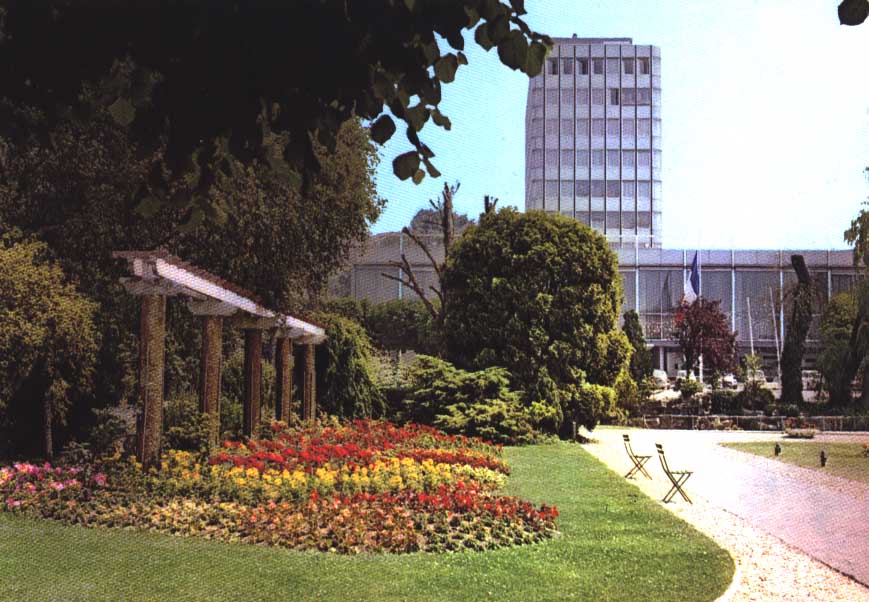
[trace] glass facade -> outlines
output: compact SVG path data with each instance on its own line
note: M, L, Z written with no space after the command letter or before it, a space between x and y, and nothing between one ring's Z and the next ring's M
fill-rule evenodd
M635 45L627 38L595 39L555 39L556 45L545 69L530 81L526 120L526 208L569 214L603 232L611 243L659 247L662 204L661 168L660 53L654 46Z

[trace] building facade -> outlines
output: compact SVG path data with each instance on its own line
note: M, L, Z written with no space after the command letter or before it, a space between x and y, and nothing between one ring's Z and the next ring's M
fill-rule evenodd
M631 38L555 38L555 47L539 75L530 79L526 109L526 209L541 209L573 217L604 233L612 244L660 247L662 204L661 166L661 51L654 46L633 44Z

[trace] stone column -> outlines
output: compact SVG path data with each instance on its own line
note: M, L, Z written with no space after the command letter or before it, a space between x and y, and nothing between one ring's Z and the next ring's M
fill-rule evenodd
M223 320L222 316L206 315L202 317L202 345L199 402L199 410L210 417L210 440L215 446L218 442L220 429L220 403L221 381Z
M308 421L315 419L316 415L316 384L315 361L315 345L311 343L306 343L304 349L304 365L303 388L303 420Z
M289 422L290 418L292 396L293 348L292 338L284 336L278 336L276 345L275 364L276 374L275 393L275 420Z
M262 377L261 363L262 349L262 330L255 328L244 329L245 338L244 385L243 416L243 436L251 438L256 438L258 434L260 419L261 385Z
M164 369L165 351L165 324L166 296L157 294L143 294L140 319L139 386L143 412L137 439L137 460L147 467L157 464L159 460L163 412Z

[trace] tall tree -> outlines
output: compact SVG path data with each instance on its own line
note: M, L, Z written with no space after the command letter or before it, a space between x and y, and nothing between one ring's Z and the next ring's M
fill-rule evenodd
M818 369L822 377L822 384L829 396L829 402L833 407L848 408L852 402L852 382L859 366L854 358L860 354L852 343L852 330L858 315L858 305L857 292L852 290L835 295L826 306L821 318L820 329L821 345L817 360Z
M652 374L652 358L651 351L647 348L639 316L635 310L627 310L623 316L623 324L622 329L631 345L633 350L630 362L630 374L634 381L638 383Z
M687 372L693 372L697 366L701 353L704 360L704 366L714 371L725 372L735 369L737 357L736 346L736 334L730 330L729 321L720 308L720 301L712 301L699 297L691 304L683 302L677 309L674 318L674 326L671 335L679 342L681 350L685 358L685 367Z
M802 255L791 255L791 262L798 279L796 286L790 294L791 310L781 357L782 399L789 403L799 403L803 402L802 387L802 363L805 350L805 341L811 326L815 300L818 295L815 284L809 272Z
M449 310L444 329L449 359L462 369L478 370L495 365L508 368L514 388L523 390L526 402L552 411L549 429L559 430L568 415L593 429L613 397L611 389L606 394L592 386L612 387L619 372L627 365L631 346L617 324L623 296L615 255L601 235L574 219L537 212L520 213L508 208L481 216L479 225L472 225L451 249L442 282Z
M435 234L441 232L442 228L442 218L440 213L437 209L431 208L422 208L412 218L409 229L416 234ZM453 221L456 230L459 234L472 222L466 214L454 214Z
M407 139L413 148L392 161L396 176L420 182L426 171L434 178L439 175L431 160L435 154L418 136L428 120L445 129L452 127L449 118L439 111L443 84L454 81L458 67L467 64L464 35L473 31L475 42L487 51L495 47L502 64L532 76L539 73L552 39L531 30L524 19L524 2L517 0L414 0L396 1L298 0L294 2L241 2L237 0L191 0L183 2L127 2L48 0L7 0L0 8L0 95L8 100L0 114L0 137L15 137L32 130L32 114L45 115L45 132L49 132L78 101L82 83L104 82L100 100L118 122L130 127L134 140L148 150L166 145L167 171L151 173L150 185L141 185L136 197L145 206L173 201L186 205L188 220L212 210L210 189L218 183L220 174L235 176L237 160L247 167L256 159L296 186L301 172L307 184L321 167L313 138L331 152L336 148L341 124L356 118L372 120L372 138L381 145L396 132L393 116L405 123ZM445 40L454 52L444 51L438 39ZM173 192L162 183L174 181Z

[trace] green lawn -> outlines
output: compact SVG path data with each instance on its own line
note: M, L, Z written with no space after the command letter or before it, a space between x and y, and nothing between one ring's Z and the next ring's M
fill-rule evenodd
M775 459L791 464L817 470L843 478L869 483L869 458L862 456L863 450L861 443L845 443L806 441L793 441L783 440L779 443L782 447L782 453L777 459L774 455L774 442L740 443L731 443L723 444L727 447L761 456ZM822 449L826 451L828 458L826 467L820 468L820 453Z
M729 555L716 544L638 492L577 445L564 443L505 450L513 471L507 493L537 502L557 505L561 513L558 523L563 536L542 544L484 553L347 557L205 541L145 533L71 527L47 521L28 520L0 512L0 600L164 600L175 602L194 600L485 600L644 600L714 600L727 588L735 568Z

